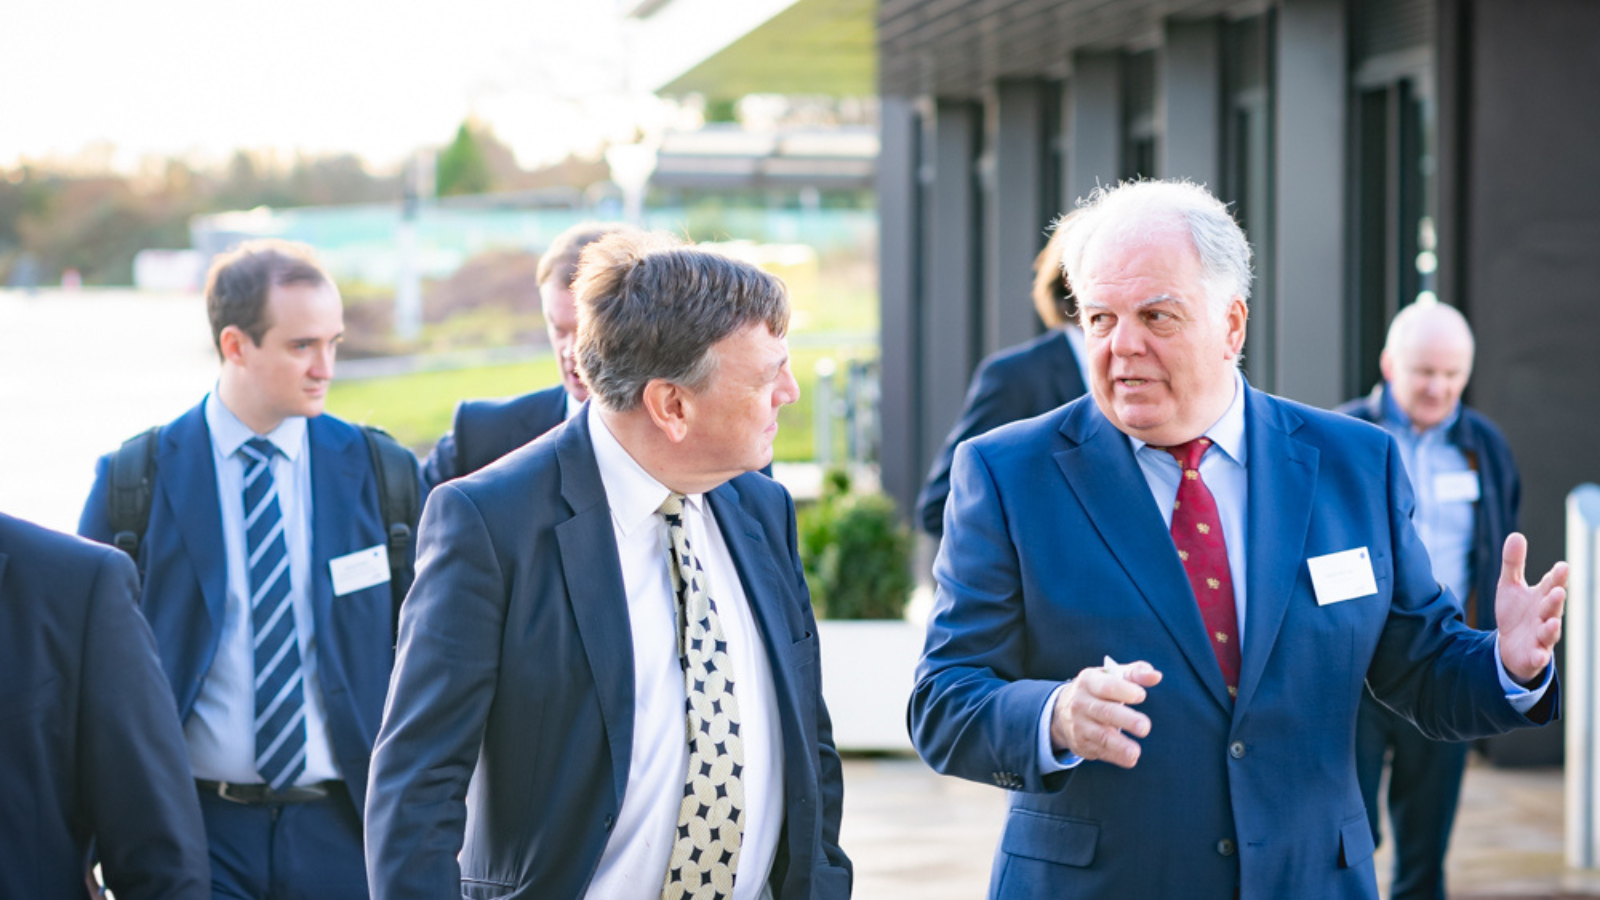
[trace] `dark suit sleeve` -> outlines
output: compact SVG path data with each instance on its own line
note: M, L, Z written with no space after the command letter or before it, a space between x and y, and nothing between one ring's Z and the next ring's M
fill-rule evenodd
M826 865L840 871L830 879L827 875L820 876L813 895L817 900L827 900L834 897L845 900L850 896L854 868L839 844L843 791L842 764L832 737L830 717L824 701L819 666L815 666L818 680L813 686L817 700L817 719L816 723L822 848ZM799 554L795 510L791 496L785 491L791 572L804 605L803 611L805 628L813 635L818 632Z
M106 882L120 900L153 900L157 898L204 900L210 896L210 874L206 835L172 693L161 670L152 633L135 606L137 587L134 567L123 553L107 550L100 554L90 599L84 642L80 731L79 780Z
M427 487L431 489L462 474L456 436L460 426L461 411L464 404L458 404L452 425L452 429L441 437L422 465L422 477Z
M1002 512L1002 501L986 459L968 442L955 451L947 532L935 562L936 599L928 624L928 635L907 710L911 736L918 753L938 772L990 784L998 771L1022 776L1022 790L1048 790L1038 758L1039 721L1055 682L1025 679L1026 631L1019 560Z
M974 375L960 415L937 455L918 499L918 519L924 531L935 537L942 536L944 512L950 489L951 471L957 444L1022 417L1011 399L1016 390L1007 391L1008 378L1002 367L985 362Z
M77 532L80 536L108 545L112 538L108 506L109 474L111 455L100 457L96 464L95 476L91 490L80 516Z
M432 491L421 519L417 578L401 612L397 657L382 725L374 750L366 806L366 852L370 886L374 899L460 897L460 875L457 857L464 840L466 790L475 767L496 680L507 599L500 565L490 536L476 506L452 484L446 484Z

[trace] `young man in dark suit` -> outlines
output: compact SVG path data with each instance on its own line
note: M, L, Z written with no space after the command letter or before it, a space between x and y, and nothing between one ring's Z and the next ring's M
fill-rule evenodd
M394 613L387 536L371 454L360 429L322 412L344 326L339 292L306 247L279 241L256 241L219 257L207 277L207 305L221 366L216 388L200 404L160 430L148 526L137 553L143 577L142 610L149 621L180 713L209 840L214 893L229 898L352 898L366 895L361 819L369 760L393 662ZM79 526L83 535L109 542L110 456L102 459Z
M592 397L572 420L482 471L434 488L423 515L418 577L401 618L399 655L368 791L368 860L374 895L381 900L473 896L639 900L686 896L736 900L832 900L850 895L851 868L838 843L843 783L820 685L817 633L798 557L793 502L781 485L754 472L770 461L779 408L799 397L784 338L790 311L782 283L751 266L648 234L613 234L586 248L577 281L579 372Z
M537 270L538 291L550 343L560 366L561 384L512 398L461 401L456 410L452 431L442 436L423 465L424 479L430 487L475 471L536 438L567 419L588 399L588 391L576 371L573 352L577 327L572 282L583 247L606 235L629 227L618 223L583 222L561 233L540 258Z
M136 611L137 581L134 566L123 553L0 514L0 796L0 898L15 900L84 896L91 845L106 884L122 900L204 900L211 895L204 829L189 773L183 737L149 628Z

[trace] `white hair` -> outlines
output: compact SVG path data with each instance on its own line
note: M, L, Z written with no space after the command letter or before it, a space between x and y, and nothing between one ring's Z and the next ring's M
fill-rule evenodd
M1230 299L1236 295L1248 301L1252 284L1251 249L1243 231L1224 204L1203 187L1188 180L1127 180L1111 187L1098 187L1078 203L1078 213L1060 221L1059 226L1068 230L1061 263L1068 284L1075 284L1090 242L1121 240L1174 226L1185 232L1198 253L1209 310L1217 320L1225 315Z

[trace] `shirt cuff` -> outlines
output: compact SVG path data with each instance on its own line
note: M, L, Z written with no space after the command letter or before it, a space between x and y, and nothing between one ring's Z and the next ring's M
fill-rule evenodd
M1053 749L1051 739L1051 722L1058 695L1070 684L1070 680L1057 686L1049 695L1040 716L1038 732L1039 736L1037 757L1042 774L1046 775L1074 768L1084 760L1070 751L1063 751L1058 754Z
M1554 673L1553 660L1546 668L1544 677L1539 685L1530 689L1522 687L1510 676L1503 663L1500 648L1500 636L1497 631L1495 638L1495 657L1499 681L1508 702L1519 713L1526 714L1542 700L1552 681Z

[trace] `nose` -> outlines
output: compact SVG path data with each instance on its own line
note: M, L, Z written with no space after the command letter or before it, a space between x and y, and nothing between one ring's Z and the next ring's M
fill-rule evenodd
M797 402L800 396L800 389L797 381L789 367L785 365L781 373L778 388L774 393L774 405L779 406L788 405Z
M331 380L333 375L337 350L337 345L331 343L316 354L311 373L312 377L319 380Z
M1112 354L1118 357L1123 357L1139 355L1144 352L1144 337L1141 326L1137 322L1124 319L1114 325L1108 341Z

